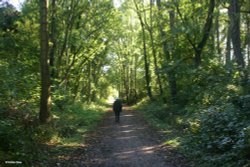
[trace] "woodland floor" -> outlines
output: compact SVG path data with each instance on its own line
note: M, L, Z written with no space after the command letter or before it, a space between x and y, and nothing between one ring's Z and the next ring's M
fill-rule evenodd
M53 159L51 166L68 166L75 167L79 166L96 167L188 167L188 166L185 160L181 155L177 153L175 149L163 144L164 140L164 135L148 126L146 122L140 117L140 111L133 111L128 107L124 107L124 110L121 114L120 123L115 123L113 112L110 110L100 124L96 131L89 133L85 145L79 148L77 148L68 155L62 155L63 158Z

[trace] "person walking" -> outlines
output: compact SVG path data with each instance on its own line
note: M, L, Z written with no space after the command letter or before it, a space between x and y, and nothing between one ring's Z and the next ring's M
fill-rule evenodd
M122 112L122 103L120 99L118 98L114 101L113 106L113 110L115 114L115 122L118 122L119 124L120 120L120 112Z

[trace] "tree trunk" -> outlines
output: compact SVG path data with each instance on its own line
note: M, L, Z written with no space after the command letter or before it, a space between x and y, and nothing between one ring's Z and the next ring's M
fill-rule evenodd
M67 21L65 30L64 35L63 43L59 54L58 53L57 64L57 74L59 78L62 72L63 71L61 66L62 66L63 59L64 53L66 53L66 57L67 57L68 51L67 47L68 41L70 37L75 20L74 13L72 12L71 11L67 17ZM73 10L73 8L74 0L73 2L72 0L70 5Z
M158 21L158 25L162 41L162 48L165 59L165 63L168 67L168 62L170 61L171 57L171 55L168 49L166 37L166 34L164 30L164 26L162 22L163 18L162 13L161 15L162 9L161 4L161 0L157 0L158 15L159 15L160 20ZM168 78L169 88L172 102L175 103L176 101L177 92L176 79L175 75L174 70L168 70L167 74ZM172 30L173 28L174 23L173 19L174 19L172 14L170 12L170 23Z
M176 80L175 69L173 68L170 69L172 70L168 70L169 83L170 89L171 99L174 104L176 102L177 92L177 87ZM172 39L174 39L176 38L173 32L174 32L175 15L174 11L170 11L169 13L170 21L170 27ZM174 40L172 40L171 43L172 47L170 48L172 48L170 52L170 56L173 60L177 59L174 57L176 56L175 51L175 45Z
M163 17L161 12L162 12L161 0L157 0L157 2L158 14L160 19L158 21L158 25L162 41L162 49L165 56L165 60L169 60L170 58L170 54L169 54L167 46L166 33L164 30L163 21Z
M50 108L51 104L50 85L50 75L48 59L49 46L48 43L48 34L47 15L47 0L40 0L39 4L40 6L40 49L41 56L40 56L41 76L41 90L40 105L40 109L39 118L42 124L50 121L51 117Z
M240 30L240 9L238 0L230 0L230 4L228 14L229 12L230 24L230 28L231 36L233 47L234 52L237 64L238 64L239 68L242 68L242 70L245 66L245 64L242 52L241 51L241 47Z
M228 69L230 67L231 57L231 39L230 24L229 27L227 31L227 38L226 47L226 51L225 64Z
M155 74L157 78L158 88L159 86L159 91L160 95L163 95L163 92L161 80L159 72L159 68L157 62L157 58L155 46L153 35L153 28L152 21L153 17L152 14L152 10L153 0L150 0L150 24L151 25L147 26L147 28L149 32L151 45L153 57L155 70Z
M152 100L153 99L152 95L151 86L151 80L149 68L149 63L147 54L146 41L145 26L140 12L137 4L134 0L134 5L135 3L136 10L140 23L142 31L143 48L144 62L145 73L146 85L147 93L148 97Z
M123 92L125 96L126 100L127 103L129 99L129 95L127 94L129 94L128 89L127 83L128 83L126 76L127 72L126 71L127 67L126 69L126 65L124 62L122 65L122 78L124 91Z
M220 24L219 23L220 11L218 11L218 15L216 17L216 46L218 55L220 56L221 54L220 39Z
M230 24L230 28L231 36L233 47L235 57L239 70L241 77L241 85L246 88L248 87L248 72L245 68L245 63L244 58L242 52L241 46L240 29L240 10L239 1L237 0L230 0L230 4L228 14L229 12Z
M92 78L91 77L91 73L92 69L91 71L92 66L91 68L91 63L89 60L88 65L88 79L87 94L87 102L89 103L91 100L91 84Z
M149 63L147 54L146 45L146 41L145 30L144 25L141 20L142 35L143 39L143 51L144 59L145 75L146 83L147 93L149 98L152 99L151 84L150 86L151 79L149 69Z
M136 97L134 97L137 102L137 70L138 58L139 57L135 56L134 65L134 96Z
M205 24L204 23L202 38L198 45L194 42L192 41L190 36L188 35L190 34L185 35L187 36L188 43L189 42L194 50L195 53L194 62L195 67L198 68L201 64L201 56L203 48L204 48L209 37L212 26L213 18L213 14L215 6L215 0L210 0L209 6L208 13ZM185 26L187 27L186 23L183 17L181 12L180 11L178 4L175 4L177 9L177 11L184 25Z
M247 26L247 37L246 41L247 47L247 58L248 66L248 70L250 70L249 67L250 69L250 17L247 16L247 24L246 22Z
M203 48L204 48L209 37L210 32L212 27L213 18L213 14L215 5L215 0L210 0L208 13L205 24L203 28L203 35L201 40L198 44L198 45L195 50L195 58L194 63L195 61L195 66L198 67L201 65L201 56Z
M49 56L50 54L50 64L51 74L50 74L52 79L54 79L55 75L55 71L54 62L55 58L56 44L56 35L55 37L56 29L56 15L55 17L56 13L56 0L52 0L51 5L51 27L50 38L52 45L50 49Z

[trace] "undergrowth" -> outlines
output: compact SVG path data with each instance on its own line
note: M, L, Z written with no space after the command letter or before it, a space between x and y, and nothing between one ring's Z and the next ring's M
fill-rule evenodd
M101 120L106 109L100 105L94 104L85 104L77 103L75 104L65 106L63 110L59 110L58 108L54 108L52 113L53 115L53 119L50 123L42 125L39 123L36 112L32 111L13 111L5 109L1 109L0 126L0 165L6 165L4 161L21 161L24 166L38 165L49 163L49 158L58 158L56 153L61 154L62 151L70 151L84 144L84 138L87 132L93 130ZM54 155L54 157L50 157L50 153Z
M250 99L249 95L244 96L240 96L226 102L222 101L219 103L208 106L200 105L187 105L184 107L173 106L165 104L156 101L152 102L145 100L136 105L135 108L141 111L146 120L154 127L160 129L165 133L165 144L170 145L178 150L188 159L192 162L193 166L216 167L233 167L237 166L246 167L250 166L250 130L249 113L250 109L249 105Z

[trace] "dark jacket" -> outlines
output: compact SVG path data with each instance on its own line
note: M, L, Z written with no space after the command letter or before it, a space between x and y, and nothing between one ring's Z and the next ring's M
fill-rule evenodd
M113 111L116 112L121 112L122 110L122 104L121 100L118 99L117 98L113 104Z

